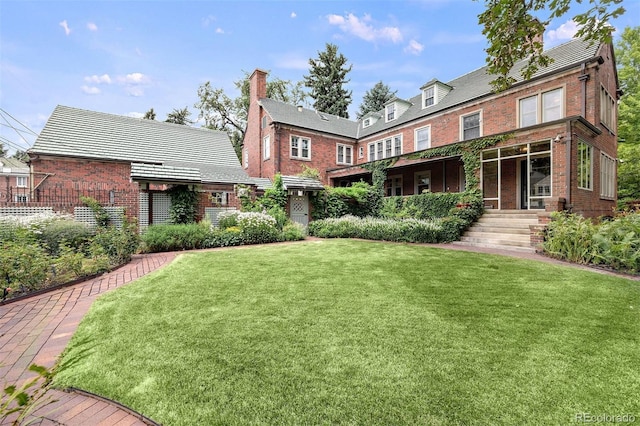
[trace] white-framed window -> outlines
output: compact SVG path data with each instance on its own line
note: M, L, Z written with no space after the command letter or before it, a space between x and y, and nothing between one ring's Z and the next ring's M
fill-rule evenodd
M25 194L19 194L15 195L15 202L18 203L27 203L28 201L28 196Z
M386 196L403 196L403 180L402 175L397 175L395 176L389 176L385 183L385 188Z
M415 144L415 150L417 151L424 150L430 148L430 125L422 128L415 130L415 138L414 136Z
M469 114L460 117L461 125L461 140L468 140L480 137L482 135L481 128L481 112L480 111Z
M616 192L615 184L616 182L616 160L605 153L601 153L600 160L600 197L608 199L614 199Z
M264 115L261 120L261 128L263 129L267 127L267 117L268 116Z
M371 124L371 118L368 118L363 121L363 127L365 127L365 128L370 126Z
M579 140L577 149L578 151L578 164L577 162L578 170L577 176L578 182L578 188L588 190L592 190L593 158L593 147L582 140Z
M525 127L545 122L553 121L564 117L564 88L558 88L552 90L520 99L518 104L519 114L519 127Z
M16 186L19 187L23 188L27 187L28 183L28 178L25 176L17 176L16 179Z
M291 158L307 159L307 160L311 159L311 143L310 139L297 136L291 136L290 147L290 154Z
M416 172L414 176L414 181L415 185L414 192L416 194L420 194L424 192L431 192L430 182L431 176L431 171L429 170L427 171Z
M601 86L600 95L600 119L601 123L607 127L610 131L615 132L616 130L616 101L608 92L603 86Z
M402 136L400 135L396 135L398 136L394 136L393 141L394 139L394 147L393 156L397 156L402 154Z
M244 161L244 167L245 169L249 167L249 153L247 148L244 148L243 157Z
M337 164L344 164L349 165L353 164L353 150L352 146L340 144L337 144L337 156L336 160Z
M360 158L360 159L364 157L364 148L363 146L359 146L358 149L358 158Z
M392 104L387 105L385 109L386 111L386 121L391 121L395 119L396 117L396 104L394 103L390 103Z
M431 86L426 88L423 90L423 107L425 108L435 104L435 99L436 101L435 94L435 86Z
M400 155L402 154L402 135L400 134L379 141L368 143L368 161L373 161Z
M270 140L270 135L268 135L263 138L263 159L266 160L270 158L270 145L271 147Z

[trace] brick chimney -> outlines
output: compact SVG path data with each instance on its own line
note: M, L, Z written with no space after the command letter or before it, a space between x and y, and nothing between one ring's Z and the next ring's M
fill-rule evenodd
M250 102L261 99L262 98L266 98L267 96L266 86L267 72L259 69L256 69L250 77Z
M262 109L259 103L260 99L266 98L266 86L267 72L257 68L251 75L249 79L250 88L249 99L249 108L247 120L247 126L243 142L242 164L250 177L263 177L262 162L262 149L261 145L262 135L261 123Z

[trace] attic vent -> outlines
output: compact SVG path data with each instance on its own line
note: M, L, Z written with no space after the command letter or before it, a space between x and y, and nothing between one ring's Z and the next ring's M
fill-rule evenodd
M328 117L321 113L319 113L320 118L324 121L329 121Z

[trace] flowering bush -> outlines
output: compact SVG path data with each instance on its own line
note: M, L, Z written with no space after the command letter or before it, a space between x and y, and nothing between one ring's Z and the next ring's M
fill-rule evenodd
M218 225L220 229L224 229L232 227L237 226L237 218L240 211L234 210L226 210L228 211L223 211L219 213L217 217L218 221Z
M277 222L275 218L265 213L253 212L240 212L237 216L237 220L238 226L241 230L241 234L245 244L255 244L275 242L280 241L282 237L277 228Z

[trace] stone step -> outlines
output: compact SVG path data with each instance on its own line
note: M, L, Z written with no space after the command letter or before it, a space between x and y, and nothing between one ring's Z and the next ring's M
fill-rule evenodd
M482 217L489 219L506 219L521 220L525 220L538 221L538 215L534 213L535 214L529 213L494 213L496 212L489 213L485 212Z

